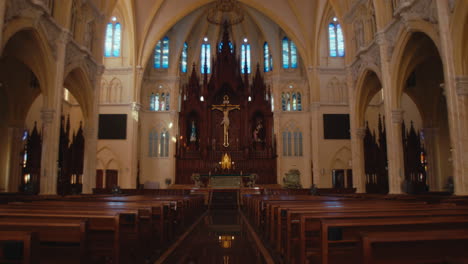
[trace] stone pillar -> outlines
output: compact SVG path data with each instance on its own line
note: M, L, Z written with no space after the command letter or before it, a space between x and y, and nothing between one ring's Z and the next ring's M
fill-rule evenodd
M444 71L444 80L447 102L450 139L452 151L452 159L455 193L457 195L468 195L468 162L466 162L466 156L468 153L468 141L467 106L467 102L466 93L468 84L467 79L457 79L455 70L453 40L451 34L450 23L451 15L449 1L436 1L440 41L441 47L440 54L443 61Z
M332 187L330 186L323 186L321 177L323 176L321 172L320 155L320 141L321 143L320 131L322 118L320 110L320 101L310 102L311 108L310 106L311 116L311 154L313 166L313 183L319 188Z
M58 163L59 138L60 136L60 113L55 109L43 109L41 112L41 118L43 126L42 129L42 151L40 183L40 194L56 194Z
M44 96L44 106L41 112L41 118L43 122L42 134L43 138L42 147L40 194L57 194L57 188L58 156L59 147L61 112L61 107L63 98L63 88L66 48L70 35L68 31L63 31L57 43L57 58L54 71L52 74L53 78L48 79L52 81L50 82L47 96Z
M4 25L5 16L6 10L6 4L7 0L0 0L0 29L3 29ZM3 52L3 46L1 46L3 43L3 30L0 30L0 54Z
M92 190L95 186L96 182L96 172L97 138L98 122L99 112L100 90L100 84L102 75L104 71L104 67L100 66L94 77L92 85L93 85L94 99L91 114L89 115L87 124L85 124L84 132L85 142L84 163L82 183L82 193L91 194Z
M363 140L365 136L366 130L365 128L355 128L351 138L352 158L353 183L353 187L355 187L357 193L366 193L366 181L365 168L364 151L364 147Z
M282 139L282 132L280 127L281 119L281 91L279 81L280 80L279 75L271 76L271 94L273 98L274 109L273 114L273 136L276 141L276 151L278 156L277 161L277 183L282 185L282 179L283 177L281 173L282 171L282 148L283 144Z
M386 119L387 145L387 150L389 185L389 194L398 194L402 193L402 185L404 177L404 166L402 138L401 129L402 129L403 115L404 111L401 109L392 109L388 115L392 118Z
M427 178L426 182L429 186L429 191L442 191L443 185L441 185L440 179L441 178L437 176L440 175L439 170L440 168L437 163L438 161L437 139L438 133L438 128L424 128L422 129L424 136L424 147L426 151L427 170L426 175L426 179Z
M385 116L390 117L385 119L387 148L388 169L389 185L389 194L400 194L402 191L401 185L404 177L404 166L401 127L403 119L403 110L399 109L400 97L396 90L397 90L392 79L392 69L389 64L388 47L388 42L384 32L378 32L376 35L376 41L380 49L380 59L382 75L381 77L382 87L384 95L384 110Z
M25 127L19 126L8 126L8 142L10 143L9 148L9 167L10 167L8 180L7 187L7 191L12 192L18 192L18 188L21 182L21 172L22 174L21 165L22 159L21 155L21 151L24 146L22 139L23 132Z

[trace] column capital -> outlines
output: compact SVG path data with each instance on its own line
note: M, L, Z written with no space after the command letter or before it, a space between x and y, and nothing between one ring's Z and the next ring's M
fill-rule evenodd
M468 94L468 76L457 76L455 80L456 84L456 90L458 95L461 96L467 96Z
M401 124L403 121L404 110L402 109L394 109L391 111L391 115L392 123L396 123Z
M356 128L355 130L355 134L357 138L362 140L362 138L363 140L366 134L366 128L362 127L360 128Z
M44 124L48 124L52 123L53 120L56 113L57 112L53 109L42 109L41 112L41 120L42 120Z

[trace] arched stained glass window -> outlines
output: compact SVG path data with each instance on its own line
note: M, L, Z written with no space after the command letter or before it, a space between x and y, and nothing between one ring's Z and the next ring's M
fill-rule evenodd
M272 70L272 57L270 53L268 44L266 41L264 44L264 72L268 72Z
M293 41L289 39L285 36L282 41L282 48L283 68L285 69L294 68L292 69L297 68L298 64L297 52L297 48Z
M181 58L181 71L182 73L186 73L187 72L187 68L188 50L188 46L186 42L185 42L183 46Z
M169 111L170 109L170 94L168 93L163 93L165 92L161 93L152 93L150 96L150 111Z
M169 66L169 37L165 37L161 40L159 40L155 48L154 53L154 68L158 69L161 68L167 69Z
M210 59L211 47L209 43L203 43L201 49L201 55L200 57L201 61L200 66L201 64L201 73L204 74L210 74L211 70L210 71L211 61Z
M107 57L118 57L120 56L121 48L121 25L114 16L112 19L114 21L107 24L105 40L105 45L104 56Z
M288 38L284 37L282 41L282 49L283 67L284 69L288 69L290 67L289 46L289 42Z
M333 22L329 23L328 27L329 35L329 56L332 57L342 57L345 55L344 40L341 25L338 23L336 18L333 18Z
M250 44L242 44L241 49L241 72L242 74L246 73L245 71L247 68L247 73L251 73L250 58Z
M301 93L299 92L283 92L282 95L282 110L285 111L302 111L302 104Z

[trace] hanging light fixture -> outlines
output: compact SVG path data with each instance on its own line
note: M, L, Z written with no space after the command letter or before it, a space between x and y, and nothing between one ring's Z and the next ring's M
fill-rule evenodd
M213 7L211 7L208 11L207 19L209 23L220 25L226 24L231 26L237 24L241 23L244 19L244 15L237 1L235 0L217 0Z

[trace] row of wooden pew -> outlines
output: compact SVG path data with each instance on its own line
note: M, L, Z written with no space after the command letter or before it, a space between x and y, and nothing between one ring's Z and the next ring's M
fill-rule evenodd
M308 195L243 195L243 211L257 231L282 263L407 263L468 263L468 205L462 201L468 201L466 197L447 199L437 199L438 203L433 203L434 199L415 199L411 197L394 199L396 197L355 195L316 196Z
M147 263L154 260L159 255L192 223L205 211L203 196L185 195L133 196L87 195L85 196L57 197L28 197L22 201L8 203L0 205L0 246L0 263L111 263L115 264L124 263ZM15 246L23 252L22 260L18 260L19 256L11 252Z

